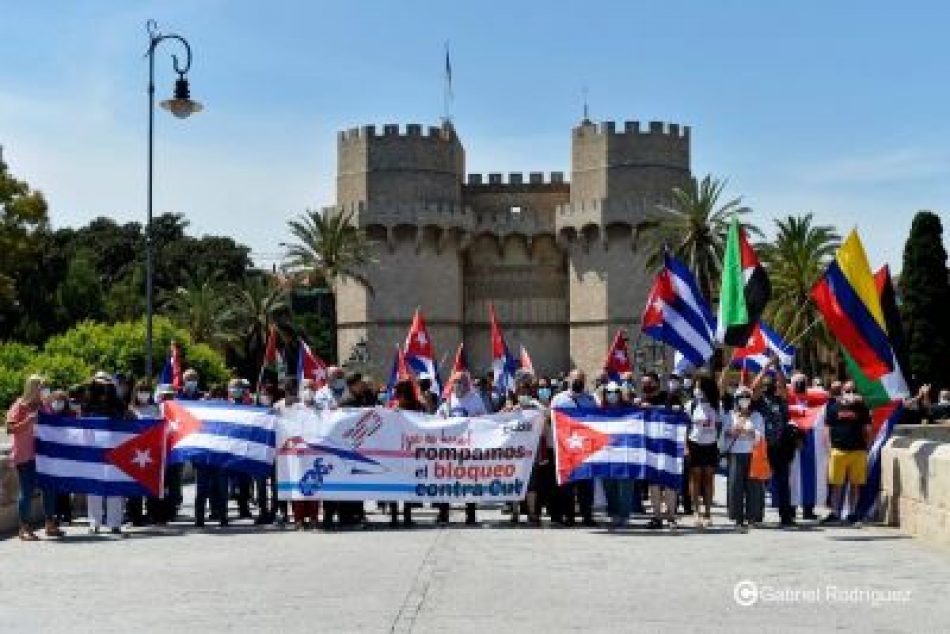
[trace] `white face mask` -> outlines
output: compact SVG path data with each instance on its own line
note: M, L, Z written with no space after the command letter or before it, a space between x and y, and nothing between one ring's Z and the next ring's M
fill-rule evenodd
M607 392L606 396L607 402L611 404L615 404L619 402L620 396L619 392L611 391L612 392Z
M315 392L311 389L303 389L301 396L302 400L306 403L312 403L315 398Z
M51 402L51 408L54 413L60 413L64 411L66 405L64 401L60 400L55 400Z
M737 399L737 404L739 408L744 409L750 409L752 401L749 397L742 397Z
M685 390L687 390L692 389L693 385L693 380L690 378L685 378L683 381L683 386Z
M702 390L698 388L693 391L693 395L696 400L700 401L704 400L705 396Z
M669 390L674 392L679 390L681 386L681 382L677 379L673 379L668 382L668 386Z
M260 405L267 407L271 406L273 401L271 397L269 396L261 396L259 399Z
M149 403L150 397L150 392L138 392L136 398L139 405L145 405Z

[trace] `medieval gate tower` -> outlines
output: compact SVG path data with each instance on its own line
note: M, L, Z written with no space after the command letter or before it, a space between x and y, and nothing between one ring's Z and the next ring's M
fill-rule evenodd
M464 341L471 369L480 373L490 367L488 304L493 302L513 354L522 343L528 349L539 372L554 373L577 366L592 374L600 369L613 332L624 326L635 336L652 277L644 267L645 251L634 249L633 234L635 224L670 199L672 189L690 182L690 128L657 122L593 123L586 119L573 129L570 183L559 173L466 174L464 149L451 123L425 128L415 124L360 127L341 132L338 138L337 206L354 211L354 220L375 243L376 262L367 271L372 293L352 281L337 288L338 358L346 360L357 346L365 346L372 375L385 379L397 343L403 342L415 307L423 308L439 360L450 360L459 341Z

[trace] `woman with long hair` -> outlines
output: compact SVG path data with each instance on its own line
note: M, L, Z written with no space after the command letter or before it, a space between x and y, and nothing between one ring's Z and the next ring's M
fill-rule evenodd
M690 418L686 445L689 458L689 490L695 515L697 528L705 528L711 525L711 509L714 492L715 474L719 459L718 450L720 396L716 383L710 376L701 376L693 383L692 398L687 405L686 410ZM700 501L705 509L701 512Z
M12 436L12 452L11 457L17 471L19 486L18 506L19 524L19 539L26 541L38 541L32 527L32 509L33 499L36 487L35 434L34 430L39 414L45 408L45 400L49 395L42 376L32 375L26 379L22 395L16 400L7 412L6 421L6 432ZM53 492L43 489L42 494L46 535L50 537L60 537L64 534L59 528L55 519L55 496Z

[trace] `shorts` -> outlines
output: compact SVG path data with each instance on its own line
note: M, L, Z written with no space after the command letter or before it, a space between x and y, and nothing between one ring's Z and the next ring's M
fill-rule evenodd
M867 476L867 452L863 450L843 450L831 448L828 465L828 485L840 486L844 484L846 480L852 485L861 486L865 484Z
M707 445L697 444L692 441L687 440L687 445L689 453L689 468L717 468L719 459L717 443L711 443Z

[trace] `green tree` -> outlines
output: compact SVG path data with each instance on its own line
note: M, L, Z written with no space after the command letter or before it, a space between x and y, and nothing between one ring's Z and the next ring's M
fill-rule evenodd
M929 211L919 211L914 218L909 236L905 244L902 270L900 275L901 313L908 344L910 371L909 381L915 384L930 383L943 387L950 386L950 336L947 325L950 321L950 286L948 282L947 253L942 240L943 229L939 216Z
M831 344L830 336L814 304L810 299L810 291L840 244L840 236L831 225L813 225L813 213L775 219L776 235L774 241L758 245L758 251L768 271L772 288L772 297L765 311L765 319L789 341L794 341L798 351L798 364L812 374L818 371L818 348L821 343Z
M235 364L245 377L256 377L264 352L271 325L275 326L282 341L287 342L294 338L294 330L288 292L270 275L257 275L247 279L243 285L237 290L234 301L234 322L239 325L239 343L235 347Z
M92 253L87 249L78 249L67 266L65 276L56 291L56 299L65 320L76 320L97 319L102 317L102 300L103 294L99 277L93 263Z
M18 283L22 272L36 256L38 244L38 235L48 229L47 203L41 192L32 190L27 183L16 179L9 173L7 164L0 157L0 314L8 314L13 312L17 305Z
M162 311L175 323L188 331L194 341L207 344L222 352L238 338L235 332L237 314L234 308L234 293L229 286L220 282L217 275L203 275L199 273L190 277L187 285L163 294L162 301Z
M643 241L648 249L647 267L652 270L662 265L664 249L668 248L689 267L696 277L700 289L709 301L713 301L713 288L720 276L727 232L733 215L744 216L752 211L742 204L741 196L721 202L726 181L707 175L698 184L694 178L686 188L673 188L671 205L660 206L658 214L639 223L635 229L636 243ZM762 235L754 225L742 223L747 234Z
M323 285L332 288L339 282L354 281L373 292L364 268L373 262L371 243L364 231L353 222L354 211L334 210L309 210L297 219L287 222L294 242L281 244L285 249L285 270L298 281L312 286Z

